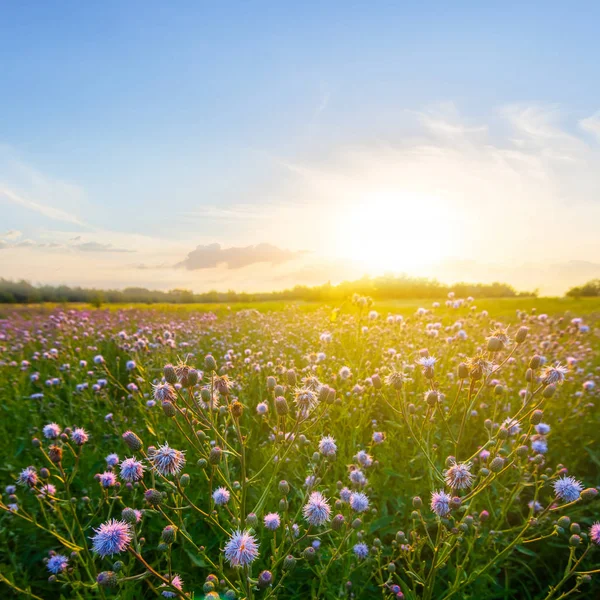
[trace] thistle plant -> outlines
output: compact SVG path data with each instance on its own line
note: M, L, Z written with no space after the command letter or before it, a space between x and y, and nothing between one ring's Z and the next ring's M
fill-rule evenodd
M600 594L597 576L600 539L600 513L596 501L600 460L594 450L600 417L596 407L600 369L595 323L522 311L504 323L476 308L472 299L449 298L447 304L418 309L409 315L385 314L368 298L357 295L333 311L322 306L305 312L296 307L261 314L242 310L221 316L144 310L16 314L0 323L0 390L3 399L4 491L0 500L1 583L9 597L301 599L366 598L448 599L499 597L554 599Z

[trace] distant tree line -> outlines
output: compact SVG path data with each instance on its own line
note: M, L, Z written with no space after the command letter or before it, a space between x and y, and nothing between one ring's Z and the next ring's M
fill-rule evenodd
M202 293L194 293L190 290L176 289L165 292L134 287L121 290L103 290L77 287L41 285L35 286L26 281L12 281L0 278L0 303L39 303L43 302L64 303L70 302L89 303L99 306L104 303L174 303L178 304L275 301L286 300L323 301L342 301L354 293L370 296L379 299L406 299L411 298L444 299L451 290L458 297L488 298L526 296L536 296L535 292L517 293L513 287L503 283L481 284L458 283L451 286L433 280L417 278L387 276L372 278L366 277L354 282L344 282L337 285L327 284L312 287L304 286L296 286L288 290L263 293L251 293L230 291L224 292L211 291Z
M566 295L570 297L596 297L600 296L600 279L595 279L581 286L573 287L567 291Z

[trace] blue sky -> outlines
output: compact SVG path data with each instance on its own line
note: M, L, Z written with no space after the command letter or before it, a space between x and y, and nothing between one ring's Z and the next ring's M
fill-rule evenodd
M437 264L477 259L504 268L530 262L546 266L539 285L549 278L547 267L572 260L600 262L591 227L583 232L579 224L599 217L596 202L600 96L598 23L600 6L596 3L482 3L303 2L131 2L57 2L5 3L0 29L3 92L0 96L0 207L5 238L0 276L15 276L17 271L32 280L122 286L131 281L157 287L182 284L195 289L218 286L269 287L376 271L383 269L447 277L466 274ZM482 252L485 224L495 217L499 200L484 193L507 177L496 169L499 159L509 165L515 191L534 190L530 214L568 210L572 218L561 227L562 244L542 253L543 239L516 232L516 245L501 236L493 252ZM199 269L176 268L195 247L218 243L225 249L270 244L275 260L233 269L227 263ZM369 205L445 240L434 252L415 262L419 241L413 233L406 245L396 244L396 232L373 217L370 229L382 231L387 242L361 229ZM452 242L456 232L475 205L480 212L469 244ZM471 179L476 171L483 193L477 193L476 181L462 183L447 174L458 169ZM48 258L50 248L55 271L40 267L40 253ZM431 206L434 217L424 217L414 206ZM518 283L520 275L507 270L498 272ZM365 251L356 250L356 237L372 249ZM420 180L411 180L418 156ZM425 186L431 172L436 186Z

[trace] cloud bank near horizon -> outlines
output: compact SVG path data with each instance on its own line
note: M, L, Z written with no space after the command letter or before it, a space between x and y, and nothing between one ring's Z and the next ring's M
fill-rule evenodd
M451 103L416 112L401 112L397 130L384 139L355 139L290 157L267 155L268 185L240 182L241 195L231 203L215 204L204 201L192 207L171 202L169 216L165 221L164 206L149 204L139 220L124 221L116 208L100 204L82 185L58 180L18 160L10 149L0 147L0 209L8 218L6 232L0 232L0 277L103 287L187 287L197 292L215 288L256 291L345 280L388 272L438 278L443 281L505 281L520 289L538 288L544 293L558 293L600 274L600 247L597 234L600 218L600 112L575 118L554 106L512 105L499 108L484 121L464 118ZM334 110L334 97L328 99L327 110Z

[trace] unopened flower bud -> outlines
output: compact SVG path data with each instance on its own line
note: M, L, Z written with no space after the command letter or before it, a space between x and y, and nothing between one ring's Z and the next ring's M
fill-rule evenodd
M177 529L174 525L168 525L162 530L161 537L162 541L167 544L171 544L175 542Z
M177 410L173 403L167 400L163 400L161 404L163 412L166 416L170 418L174 417L177 413Z
M163 369L163 374L166 382L174 386L178 381L177 375L174 366L171 364L167 364Z
M282 396L278 396L275 400L275 406L277 414L281 416L288 415L289 409L286 399Z
M116 573L112 571L104 571L99 573L96 579L99 586L105 588L112 588L116 587L118 582Z
M316 557L316 552L314 547L310 546L303 551L303 557L308 561L313 561Z
M500 457L501 456L497 456L491 461L490 466L490 470L495 473L499 472L503 469L505 462L504 458Z
M211 449L209 456L209 463L215 465L219 464L221 460L223 452L221 448L218 446L216 446Z
M137 516L135 510L131 508L127 507L122 510L122 511L121 515L124 521L130 524L134 524L137 523Z
M504 346L504 344L501 339L498 338L494 336L492 336L488 338L487 350L490 352L498 352L502 350Z
M287 571L293 570L296 564L296 560L295 557L291 555L287 555L284 561L283 565L283 569Z
M539 424L542 420L543 416L543 411L538 409L534 411L533 412L530 418L530 423L534 425L535 425Z
M332 528L337 531L341 530L344 525L345 521L344 515L340 514L336 514L338 515L335 515L332 521Z
M581 498L585 500L591 500L595 498L598 494L598 490L595 488L585 488L581 493Z
M528 334L529 329L525 326L521 326L518 330L515 336L515 340L517 344L522 344L525 340Z
M159 506L162 501L162 493L157 490L153 488L149 488L144 494L145 499L148 504L152 506Z
M205 370L209 372L216 371L217 369L217 364L214 358L211 354L209 354L205 356L204 360L204 364Z
M296 386L297 380L296 374L294 370L293 369L289 369L286 374L288 385L294 387Z
M141 440L134 432L130 431L126 431L122 436L122 437L126 444L130 449L134 451L138 451L142 449L143 445Z

